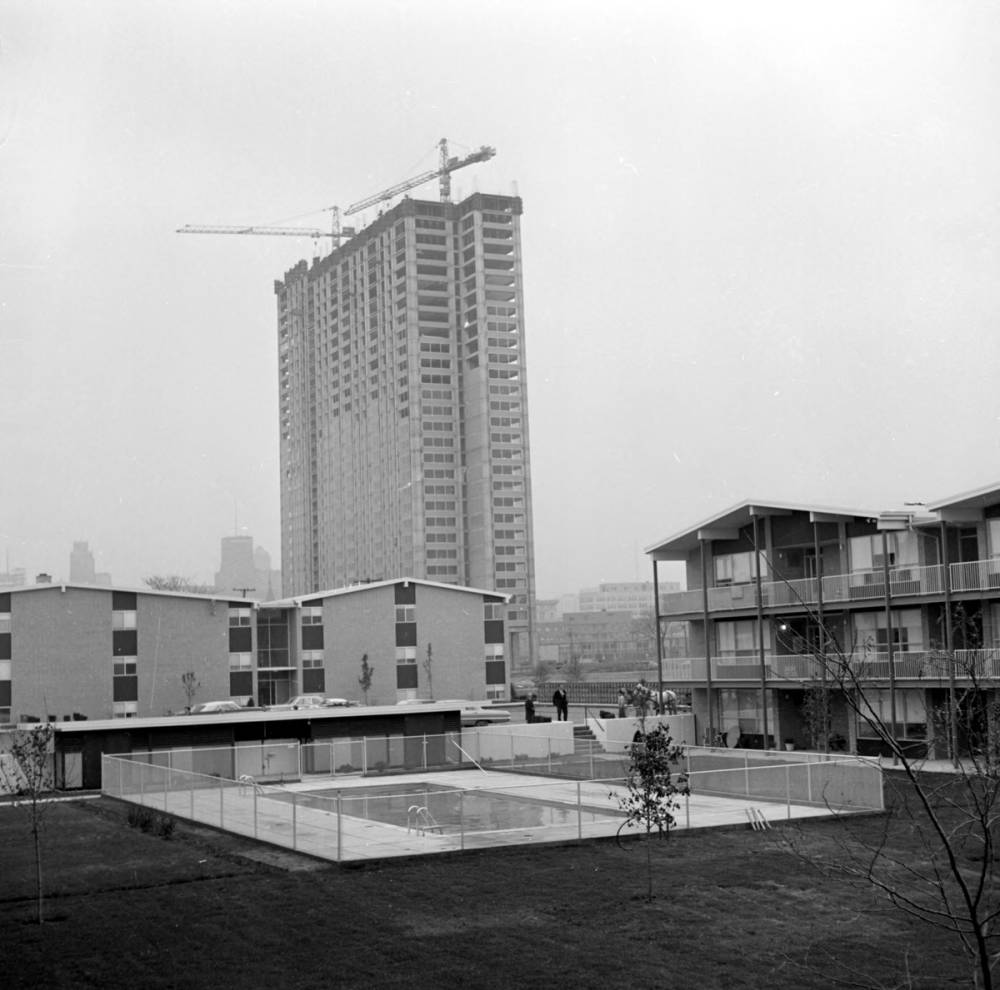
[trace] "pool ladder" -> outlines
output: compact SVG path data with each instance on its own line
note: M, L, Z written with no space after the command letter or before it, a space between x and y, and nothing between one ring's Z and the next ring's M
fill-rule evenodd
M426 806L412 805L407 810L407 831L415 831L421 834L434 831L441 833L442 828L435 820Z

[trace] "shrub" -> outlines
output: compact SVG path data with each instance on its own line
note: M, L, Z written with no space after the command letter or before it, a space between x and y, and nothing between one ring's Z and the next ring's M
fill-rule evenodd
M128 810L127 821L129 826L133 828L138 828L144 832L148 832L153 827L155 817L154 813L147 808L140 806L133 806Z
M157 816L156 825L156 834L160 837L167 840L171 839L176 827L176 823L175 819L165 816Z

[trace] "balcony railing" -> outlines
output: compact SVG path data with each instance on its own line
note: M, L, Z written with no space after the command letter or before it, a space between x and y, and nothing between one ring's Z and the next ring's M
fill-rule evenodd
M885 595L884 572L879 568L823 577L823 604L884 600ZM889 574L889 587L892 598L932 595L937 596L944 594L944 569L942 565L918 566L891 567ZM991 560L950 564L951 590L955 592L1000 591L1000 558ZM818 605L818 583L815 577L777 582L761 582L762 605L766 608ZM712 613L756 608L756 586L750 583L712 587L708 589L708 609ZM702 612L703 607L703 592L698 588L661 596L661 616L668 617Z
M948 656L939 651L910 651L893 653L894 677L903 680L932 681L947 681L949 677ZM770 682L791 681L818 681L824 677L819 659L810 654L788 655L765 653L766 680ZM958 681L967 681L973 677L984 680L1000 680L1000 647L976 650L958 650L954 652L954 671ZM712 657L712 681L743 681L756 684L760 682L761 669L758 657ZM889 680L888 652L859 651L848 659L859 682ZM705 683L705 658L665 659L663 665L663 682L678 683Z

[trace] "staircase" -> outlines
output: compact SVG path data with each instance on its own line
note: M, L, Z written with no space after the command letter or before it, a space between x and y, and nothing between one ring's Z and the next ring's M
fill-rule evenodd
M577 754L581 754L588 755L592 753L598 753L602 754L606 752L604 748L588 725L584 724L574 723L573 727L574 743L574 749Z

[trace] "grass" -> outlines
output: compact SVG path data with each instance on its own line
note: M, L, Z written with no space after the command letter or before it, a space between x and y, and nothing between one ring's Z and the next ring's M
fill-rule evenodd
M338 868L181 822L169 840L127 826L127 807L104 798L51 805L44 842L48 924L33 925L33 867L26 815L0 806L0 971L4 988L177 988L264 987L281 989L342 987L611 988L825 990L861 972L855 986L900 986L904 972L921 974L920 987L967 986L966 967L949 938L909 920L862 889L823 876L783 849L773 833L718 829L675 836L654 848L655 900L645 902L645 857L637 842L521 847ZM800 841L825 849L839 825L814 819L799 833ZM860 826L878 832L881 819L868 818Z

